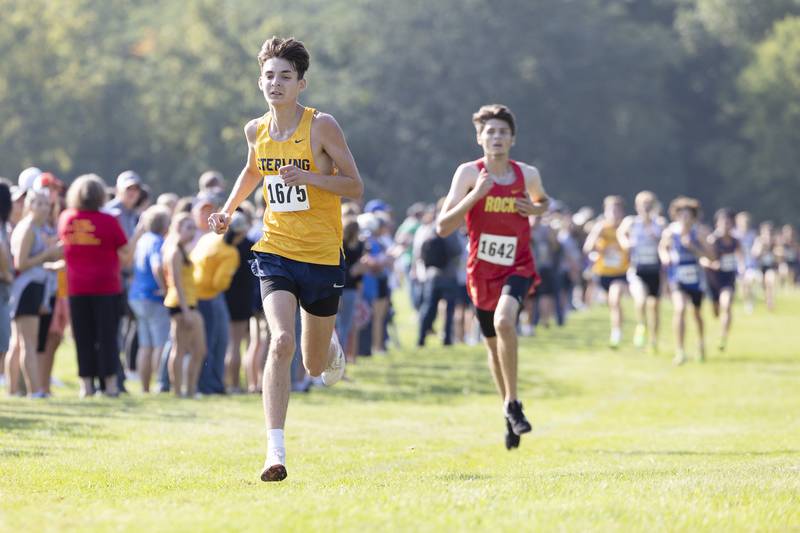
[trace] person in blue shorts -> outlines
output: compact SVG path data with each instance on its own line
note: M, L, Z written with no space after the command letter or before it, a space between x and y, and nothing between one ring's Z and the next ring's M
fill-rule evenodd
M708 244L708 231L697 223L700 215L700 203L695 199L681 196L672 201L669 208L669 214L673 222L664 230L659 246L659 255L662 263L667 266L674 311L673 320L676 348L674 363L679 366L686 362L685 343L685 317L686 309L691 302L698 333L698 358L701 362L705 360L705 350L704 327L701 309L703 294L705 290L705 281L700 262L701 256L712 260L713 252Z

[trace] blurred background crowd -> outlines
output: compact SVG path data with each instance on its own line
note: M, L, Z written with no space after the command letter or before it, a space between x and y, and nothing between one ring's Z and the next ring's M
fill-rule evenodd
M102 393L113 397L129 389L130 380L142 383L134 390L168 392L187 397L209 394L260 392L262 370L269 340L256 277L250 271L251 246L260 238L264 204L260 192L238 210L224 236L209 232L208 216L222 205L231 183L213 169L200 174L195 195L153 194L149 185L134 171L121 172L112 188L96 175L80 175L69 186L52 173L29 166L13 181L0 178L0 355L7 394L46 399L59 383L52 375L54 355L67 334L73 336L83 396ZM652 221L658 243L668 227L680 236L683 211L691 210L691 239L702 235L710 251L697 250L698 287L718 307L714 280L724 271L740 280L745 311L762 299L770 310L781 289L798 284L800 246L793 226L762 222L757 226L747 212L720 211L708 218L696 200L679 197L668 211L652 193L641 192L629 210L624 197L608 196L602 207L585 206L575 210L555 200L547 214L530 219L531 243L541 280L526 300L518 327L521 335L534 335L538 327L565 327L571 314L606 302L612 308L610 344L617 346L621 318L613 314L620 295L613 287L634 285L642 252L634 240L636 221ZM420 348L435 339L443 345L479 343L480 335L466 284L467 239L462 230L442 239L435 232L435 221L443 199L435 203L417 202L400 213L386 200L372 199L364 203L343 202L342 211L346 280L335 327L351 363L368 356L388 356L401 341L395 318L399 308L415 313L415 342ZM654 276L672 281L674 268L687 262L675 252L675 266L669 253L658 259ZM316 384L305 374L298 352L292 367L293 390L307 391ZM735 259L713 247L715 236L735 239ZM687 287L662 282L656 296ZM637 328L645 325L645 317L636 315Z

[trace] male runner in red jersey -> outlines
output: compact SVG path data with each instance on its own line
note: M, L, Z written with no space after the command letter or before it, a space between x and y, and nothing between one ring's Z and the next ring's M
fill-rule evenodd
M515 141L515 122L513 114L505 105L484 105L472 116L477 132L477 140L485 155L479 160L461 164L457 169L437 223L437 232L444 237L453 232L466 220L470 246L467 268L467 285L470 296L476 307L481 329L488 350L489 366L498 390L504 401L507 433L505 446L509 449L519 446L519 436L532 430L517 396L518 343L516 329L518 315L524 298L534 282L538 279L530 246L529 216L545 213L549 202L536 167L510 160L509 153Z

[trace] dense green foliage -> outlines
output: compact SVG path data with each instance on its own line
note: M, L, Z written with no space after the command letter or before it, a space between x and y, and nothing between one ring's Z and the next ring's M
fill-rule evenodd
M573 315L566 329L540 330L537 337L522 339L520 350L520 394L535 428L514 452L505 451L500 400L494 392L482 346L442 348L433 340L424 351L413 347L413 315L399 294L397 320L406 347L385 357L362 359L348 371L354 381L292 397L287 424L288 480L278 485L257 480L265 447L261 402L254 396L207 397L197 401L177 400L167 395L141 396L137 383L129 382L132 394L116 401L98 398L78 401L74 350L65 345L56 357L56 375L67 384L46 401L0 397L0 531L214 531L706 531L796 531L800 526L800 443L798 365L800 293L778 296L776 313L768 314L761 305L752 316L738 312L727 354L710 351L707 364L670 365L669 306L663 305L663 354L652 356L633 351L627 345L615 353L607 349L607 311L601 308ZM720 325L708 316L709 347L716 341Z
M92 170L110 179L124 168L136 168L162 190L189 192L199 172L213 166L234 177L246 155L242 128L247 119L262 113L265 105L256 85L256 54L262 41L273 34L298 36L313 53L306 101L334 114L345 130L367 184L368 194L385 196L400 204L444 194L457 162L478 156L469 116L482 103L500 101L513 107L520 124L515 156L539 165L550 193L574 206L597 203L608 192L629 195L646 186L667 197L680 193L694 194L714 207L726 204L789 221L799 221L794 204L800 190L798 173L800 0L500 0L453 0L388 2L381 0L168 1L80 0L0 0L0 54L0 174L13 177L25 165L36 164L68 178Z

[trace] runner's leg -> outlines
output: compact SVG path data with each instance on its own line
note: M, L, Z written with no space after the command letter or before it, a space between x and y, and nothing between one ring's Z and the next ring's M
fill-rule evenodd
M727 340L732 322L732 313L733 291L733 287L724 287L720 292L719 302L721 321L721 333L720 350L724 350L727 345Z
M335 325L336 315L321 317L313 315L301 308L302 332L301 344L304 366L312 377L319 377L327 366L332 355L331 351L333 347L331 341Z
M505 294L500 297L494 316L494 326L497 333L497 349L505 394L504 401L508 403L517 399L517 357L518 341L516 331L516 323L520 305L516 298L510 295Z
M676 351L674 361L675 364L679 365L685 363L685 346L684 342L685 334L685 320L686 296L681 290L677 289L672 291L672 299L674 308L673 319L673 328L675 339L675 347Z
M297 299L290 291L278 290L267 295L263 302L265 314L271 335L263 378L263 402L266 424L268 429L283 429L288 405L290 385L290 368L295 348L295 316L297 305Z

